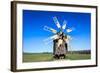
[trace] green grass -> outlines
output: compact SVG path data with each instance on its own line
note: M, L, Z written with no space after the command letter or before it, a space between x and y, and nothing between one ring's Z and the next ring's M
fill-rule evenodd
M53 54L51 53L23 53L23 62L35 62L48 61L52 61L56 59L53 58ZM91 59L91 54L83 54L73 53L71 54L66 54L66 58L64 59L69 60L67 59L74 60L82 60Z
M32 62L36 61L34 62L41 61L52 61L53 60L52 55L52 54L41 53L37 53L31 54L24 53L23 56L23 62Z
M66 59L75 60L82 60L91 59L91 55L89 54L67 54L66 57Z

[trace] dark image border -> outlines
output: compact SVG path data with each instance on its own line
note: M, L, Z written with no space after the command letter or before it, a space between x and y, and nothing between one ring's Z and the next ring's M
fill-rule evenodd
M60 69L64 69L79 68L90 67L94 67L98 66L98 7L96 6L82 5L67 4L63 4L51 3L35 2L31 2L21 1L11 1L11 71L15 72L26 71L32 71L43 70L47 70ZM17 47L16 43L17 39L17 4L31 4L40 5L44 5L48 6L46 5L53 6L63 6L67 7L65 6L70 7L75 7L90 8L95 8L96 10L96 24L95 22L96 26L96 32L95 37L96 35L96 42L95 40L96 44L95 42L96 48L96 62L95 60L96 64L92 65L77 66L73 66L63 67L59 67L45 68L41 68L33 69L35 68L31 69L17 69L17 58L16 60L17 56L17 48L15 47Z

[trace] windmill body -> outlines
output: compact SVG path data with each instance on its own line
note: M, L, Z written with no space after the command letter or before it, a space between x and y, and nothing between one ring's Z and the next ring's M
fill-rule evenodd
M68 50L67 44L65 40L66 36L64 36L62 32L62 34L59 34L58 32L59 38L53 40L53 45L54 43L53 48L53 54L55 58L60 58L62 56L64 59L67 52L67 48Z

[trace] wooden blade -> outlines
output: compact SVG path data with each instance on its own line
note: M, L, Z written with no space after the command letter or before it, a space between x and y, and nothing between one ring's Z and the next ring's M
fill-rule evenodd
M45 25L43 29L47 31L49 31L53 33L57 33L58 32L54 29L50 27L46 26Z
M62 28L64 30L66 27L66 23L68 23L64 20Z
M55 23L58 28L61 28L60 24L57 18L58 17L53 17L53 19Z

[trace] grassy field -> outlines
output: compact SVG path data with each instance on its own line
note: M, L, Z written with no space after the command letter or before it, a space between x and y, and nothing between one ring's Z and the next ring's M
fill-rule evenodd
M48 61L52 61L56 59L53 58L53 54L51 53L23 53L23 62L35 62ZM66 54L66 58L64 59L69 60L69 59L72 60L82 60L91 59L91 54L83 54L73 53L71 54Z

